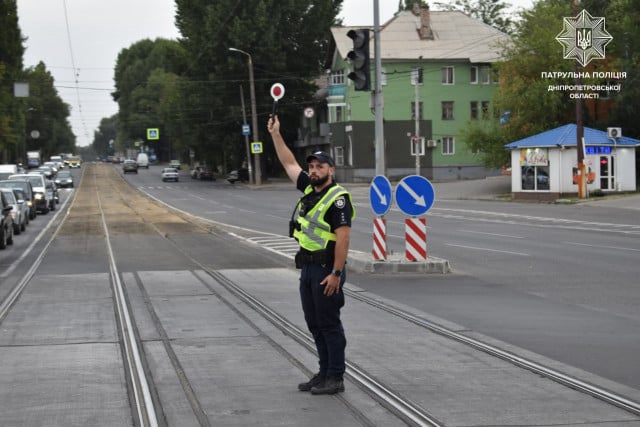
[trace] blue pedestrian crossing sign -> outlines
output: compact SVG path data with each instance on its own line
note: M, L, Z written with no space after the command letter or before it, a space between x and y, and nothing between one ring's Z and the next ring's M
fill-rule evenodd
M392 202L392 188L388 179L382 175L378 175L371 181L370 192L370 201L373 212L379 216L385 215L390 209Z
M263 147L262 142L252 142L251 145L251 150L252 154L261 154L263 151Z
M159 138L159 129L157 128L147 128L147 140L158 140Z
M402 179L396 187L395 196L396 202L400 210L406 214L412 216L418 216L424 214L432 207L435 197L434 190L430 181L423 177L418 175L411 175Z

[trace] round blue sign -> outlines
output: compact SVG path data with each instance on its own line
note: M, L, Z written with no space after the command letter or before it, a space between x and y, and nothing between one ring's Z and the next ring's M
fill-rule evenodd
M392 189L389 181L385 176L379 175L372 180L370 188L370 201L373 212L377 215L381 216L386 214L390 209L392 202Z
M429 210L432 206L435 198L434 190L430 181L423 177L418 175L411 175L402 179L396 187L395 196L397 205L401 211L410 216L418 216L423 214Z

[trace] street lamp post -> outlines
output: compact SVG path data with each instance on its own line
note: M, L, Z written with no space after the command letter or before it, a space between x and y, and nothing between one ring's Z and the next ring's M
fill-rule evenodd
M248 57L248 63L250 86L250 96L252 119L252 131L253 141L259 141L257 117L256 110L255 87L253 69L252 56L248 53L242 50L230 47L228 51L240 52ZM253 182L257 185L262 185L261 173L260 154L256 153L254 156L254 165L255 163Z

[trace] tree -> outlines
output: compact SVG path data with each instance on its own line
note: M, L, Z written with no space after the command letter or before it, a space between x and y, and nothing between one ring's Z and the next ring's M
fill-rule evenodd
M35 67L31 67L25 70L25 78L30 87L29 106L26 118L26 131L37 130L40 135L37 140L27 139L27 149L42 149L45 155L51 155L63 152L75 152L75 136L72 131L68 118L70 114L70 108L60 97L54 86L54 79L43 62L39 62Z
M162 127L166 125L167 117L161 118L158 110L162 95L165 91L164 87L158 86L157 74L177 75L183 73L187 64L186 53L182 47L177 41L159 38L154 41L147 39L137 42L120 52L117 59L114 78L116 90L112 95L119 106L118 120L119 128L116 143L119 149L132 148L135 141L143 141L146 137L146 129L150 127L161 127L161 140L155 149L166 151L170 135ZM154 84L150 87L150 77L156 75ZM175 80L168 79L166 84L175 85Z
M221 0L214 2L203 0L176 0L177 8L176 23L183 37L182 42L189 53L191 62L185 76L191 83L183 85L184 99L191 99L192 131L199 139L191 142L199 152L214 153L221 163L231 162L232 169L241 165L245 150L241 133L242 115L240 108L240 84L248 100L249 88L247 64L249 59L243 54L229 51L230 46L250 53L254 65L255 87L259 126L258 133L261 137L266 135L266 123L272 102L268 91L273 83L280 82L286 86L286 96L280 102L279 113L283 122L298 123L300 109L312 101L316 88L313 80L323 74L323 63L329 50L330 30L340 9L343 0L294 0L290 1L268 0ZM284 130L286 139L296 139L296 129L292 126Z
M503 49L504 62L497 64L500 77L500 85L492 106L498 116L507 111L511 112L508 123L500 125L497 117L486 123L470 123L463 133L470 143L471 148L484 154L484 164L496 167L508 160L508 154L503 148L504 144L575 121L576 117L576 101L569 97L570 91L556 91L549 88L564 85L575 85L576 81L572 73L576 71L591 72L589 79L582 79L582 84L607 84L612 83L592 76L594 71L627 71L627 79L612 82L622 85L621 93L613 93L610 100L583 101L583 125L602 129L608 126L622 126L625 130L625 135L640 135L640 125L635 118L640 102L640 87L637 77L640 64L640 54L634 47L640 45L640 19L634 11L640 5L638 0L596 0L584 1L580 6L595 16L607 16L607 30L613 37L613 42L607 46L605 60L592 60L586 68L576 68L575 61L564 59L562 47L555 38L562 28L562 18L577 15L571 3L561 0L539 0L531 10L522 12L512 39ZM594 106L602 101L613 105L608 114L597 116L588 112L596 110ZM544 78L543 73L552 71L567 74Z
M17 148L23 137L24 117L24 109L22 103L12 95L14 84L22 79L23 55L24 51L23 38L18 24L17 7L16 0L2 0L0 4L0 45L0 149L3 153L3 163L10 158L16 158L19 152Z
M118 122L118 113L102 119L98 128L94 133L94 137L92 147L97 156L104 157L114 154L113 149L113 145L115 142L117 136Z
M602 126L619 126L623 128L623 134L636 138L640 137L640 123L637 119L637 112L640 108L640 16L637 12L640 7L640 0L613 0L609 2L605 2L606 8L604 12L607 18L607 31L613 36L613 41L607 48L607 57L618 58L611 64L617 69L627 73L627 78L622 81L622 90L614 99L614 104L609 116Z
M439 2L433 3L438 7L444 10L457 10L462 12L469 16L477 19L505 33L509 34L513 32L513 22L509 17L505 16L505 12L511 5L500 0L456 0L452 3L443 3Z

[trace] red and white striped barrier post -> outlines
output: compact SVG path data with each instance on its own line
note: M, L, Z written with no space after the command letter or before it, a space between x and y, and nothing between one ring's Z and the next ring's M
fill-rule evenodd
M375 260L387 260L386 239L386 220L383 218L375 218L373 221L373 249L372 253Z
M427 258L426 235L426 218L414 218L406 218L405 221L406 259L410 261L423 261Z

